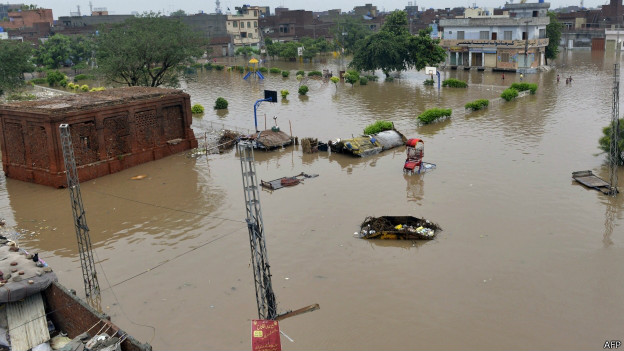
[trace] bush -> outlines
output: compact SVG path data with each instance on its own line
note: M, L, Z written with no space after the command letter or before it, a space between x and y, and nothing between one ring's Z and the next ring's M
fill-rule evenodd
M452 110L450 109L446 109L435 108L427 110L418 116L418 119L424 124L428 124L442 117L450 117L452 112Z
M322 72L320 71L311 71L308 73L308 77L313 77L315 76L322 77Z
M282 77L287 78L289 76L290 72L285 70L281 72L282 76Z
M365 77L360 77L360 81L359 79L360 85L367 85L368 81L369 80Z
M332 83L336 84L341 80L338 77L334 76L333 75L330 79Z
M352 70L348 70L344 75L344 77L345 81L353 86L355 83L359 81L360 76L358 71Z
M364 130L364 134L367 135L376 134L382 131L390 130L394 129L394 126L392 122L380 120L372 124L367 126Z
M258 70L263 73L269 72L267 71L269 70L265 67L260 67Z
M281 90L280 93L283 99L287 98L288 94L289 96L289 91L285 89L283 90Z
M213 66L216 70L221 71L225 68L223 67L225 66L221 65L216 64L218 65L213 65Z
M433 79L427 79L424 81L424 85L429 86L433 86L435 82L434 81Z
M89 79L89 76L85 74L79 74L74 77L74 82L77 82L81 80L85 80Z
M206 63L205 65L204 63L204 68L207 70L212 70L213 68L213 67L212 63Z
M245 67L241 66L236 66L235 69L240 73L244 73L245 71Z
M82 90L84 92L88 92L89 90L88 84L87 86L86 84L81 86L80 85L80 90Z
M465 107L467 109L471 109L474 111L482 109L488 106L489 104L489 100L485 99L480 99L473 101L466 104Z
M507 101L509 101L517 97L518 96L518 92L516 89L512 88L508 88L502 92L501 97Z
M53 87L54 86L66 77L63 74L57 70L55 71L50 71L47 73L46 80L49 85L49 86Z
M457 79L451 78L450 78L443 81L442 84L443 87L466 88L468 86L466 82Z
M394 81L394 77L390 76L389 76L385 78L385 81L388 82L392 82Z
M228 101L225 99L221 97L218 97L216 100L214 108L217 109L227 109L228 105Z
M301 75L302 77L305 76L305 72L306 71L300 70L296 72L296 75Z
M59 86L63 87L67 87L68 84L67 77L66 77L59 82Z
M378 81L378 79L379 77L375 75L366 75L365 77L370 81L374 81L374 82Z
M35 78L30 81L34 84L43 84L47 83L47 79L45 78Z
M529 90L531 94L535 94L538 88L537 84L533 83L512 83L511 88L515 89L520 92L520 91L524 91Z
M303 85L299 87L298 92L301 95L306 95L309 90L308 86L304 85Z
M190 65L192 66L191 67L195 68L196 69L203 69L203 67L204 65L200 63L194 63Z
M194 104L191 109L192 114L199 114L204 113L204 107L200 104Z
M67 88L70 89L75 89L75 85L76 86L74 83L70 82L67 84Z
M612 131L614 127L612 123L608 126L603 128L603 136L599 140L599 148L610 156L609 151L610 153L611 137ZM618 148L621 152L620 151L620 156L617 162L620 166L624 165L624 152L622 152L624 149L624 118L620 119L619 118Z
M280 69L276 67L273 67L269 69L270 74L271 73L275 73L277 74L281 73L281 69Z

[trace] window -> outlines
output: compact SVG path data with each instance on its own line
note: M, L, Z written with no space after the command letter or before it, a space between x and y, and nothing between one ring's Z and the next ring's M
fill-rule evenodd
M464 39L464 31L457 31L457 39Z
M258 16L257 11L258 10L254 10L254 17L257 17Z
M544 29L539 29L539 38L542 39L546 37L546 30Z
M248 21L247 24L247 28L251 28L251 22Z
M512 31L504 31L504 40L512 40Z
M247 37L247 33L245 32L241 32L240 34L241 38L246 38Z
M452 34L452 30L451 32L450 30L448 34Z
M289 32L289 28L288 25L280 25L280 33L287 33Z
M510 62L510 54L508 53L501 53L500 58L500 62Z
M480 31L480 39L483 40L488 40L489 38L489 31Z
M233 27L236 28L238 27L238 22L236 21L233 22Z
M258 26L257 21L254 21L254 28L257 28Z
M248 36L248 38L253 38L252 33L249 33Z

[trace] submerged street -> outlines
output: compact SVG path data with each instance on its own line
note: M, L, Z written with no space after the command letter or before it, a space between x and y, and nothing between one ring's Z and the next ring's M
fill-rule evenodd
M524 81L538 84L538 93L504 103L498 96L520 76L512 73L442 70L440 76L468 81L468 89L424 87L424 72L407 71L390 83L381 79L364 86L308 80L309 94L298 97L295 70L330 70L336 75L344 66L332 58L312 65L270 60L267 65L291 70L290 79L266 72L266 80L243 80L239 73L201 71L181 86L207 112L193 118L193 129L200 145L205 132L220 125L254 131L253 106L266 89L291 91L286 102L262 103L258 110L258 127L279 125L281 130L300 138L313 137L323 141L360 135L364 127L378 120L389 120L408 138L422 138L425 144L425 160L438 166L424 175L403 175L404 147L362 159L327 153L303 154L299 145L255 154L259 182L304 173L320 175L291 188L260 192L273 287L280 313L318 302L320 310L281 321L279 328L295 341L281 340L283 350L526 349L601 349L606 340L621 340L624 321L624 195L609 197L571 181L572 171L590 170L608 181L606 158L598 148L598 140L611 118L614 53L563 50L550 71L524 75ZM233 149L225 153L194 158L179 154L80 184L102 292L102 308L118 326L156 349L209 350L238 350L250 347L250 322L257 314L239 157ZM54 269L62 284L84 295L68 191L9 179L0 177L0 214L14 230L20 246L44 259ZM444 228L433 241L366 241L353 236L366 216L409 215L427 218ZM451 119L419 127L416 116L433 107L454 109ZM490 99L490 108L475 112L464 111L464 103L483 98ZM227 112L211 109L218 96L229 100ZM574 77L571 84L556 81L557 74ZM619 167L620 190L624 189L624 168ZM138 181L130 178L143 174L148 176Z

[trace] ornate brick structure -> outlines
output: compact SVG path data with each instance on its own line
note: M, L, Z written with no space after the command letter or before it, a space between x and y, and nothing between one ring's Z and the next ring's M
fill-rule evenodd
M190 96L180 90L144 87L126 87L103 91L71 95L52 99L12 103L0 105L0 146L2 150L3 169L7 177L57 187L66 187L66 178L58 125L69 123L80 182L120 171L138 164L157 159L198 146L191 126Z

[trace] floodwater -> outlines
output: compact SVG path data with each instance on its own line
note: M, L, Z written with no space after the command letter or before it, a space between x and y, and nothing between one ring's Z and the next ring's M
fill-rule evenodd
M361 159L329 153L305 154L297 147L255 154L259 179L269 180L305 172L320 175L296 187L261 193L267 248L279 313L319 302L320 310L283 320L279 326L294 342L282 337L283 350L530 349L599 349L609 340L624 338L624 194L612 198L572 182L570 172L590 169L607 180L610 172L596 144L611 117L614 54L564 51L549 72L525 75L525 80L539 84L538 94L503 103L496 99L507 85L519 79L519 75L471 71L442 71L442 78L455 77L469 82L469 89L424 87L425 74L410 71L391 82L371 82L365 86L310 81L308 97L298 97L294 70L328 69L336 73L341 69L339 60L305 64L276 61L268 64L292 70L290 79L267 73L266 81L244 81L238 73L205 71L183 85L193 102L206 106L206 114L192 120L198 140L209 127L221 124L254 130L253 103L263 97L263 89L291 91L287 101L263 103L258 108L258 127L277 125L289 134L326 140L354 136L377 119L391 120L406 137L419 137L425 140L425 159L438 167L425 175L403 176L404 148ZM121 328L158 349L199 350L237 350L250 348L250 322L257 314L239 159L234 151L193 159L180 154L81 184L102 293L102 307ZM36 252L54 268L63 284L84 294L68 192L4 178L0 179L0 214L15 231L21 247ZM433 220L445 229L431 242L366 241L352 236L366 216L413 215ZM432 107L453 108L450 120L420 127L414 117ZM488 110L464 113L463 104L479 98L493 99ZM219 95L230 101L227 113L217 113L210 109ZM619 169L620 188L624 188L624 169ZM572 75L574 81L567 86L563 77ZM138 174L148 175L142 180L129 179Z

